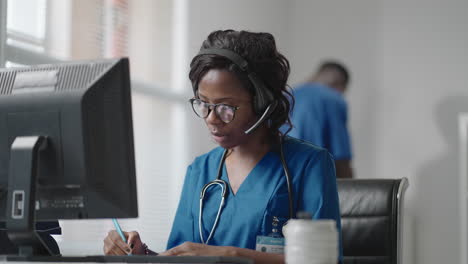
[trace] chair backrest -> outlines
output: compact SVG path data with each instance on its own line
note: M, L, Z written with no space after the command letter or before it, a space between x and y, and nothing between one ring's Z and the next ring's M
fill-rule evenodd
M337 182L342 222L342 240L343 246L344 264L401 264L401 244L403 197L409 181L405 178L401 179L338 179Z

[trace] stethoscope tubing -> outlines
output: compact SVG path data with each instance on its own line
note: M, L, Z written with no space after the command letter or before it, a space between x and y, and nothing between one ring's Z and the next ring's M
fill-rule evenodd
M289 219L291 219L295 218L294 211L293 198L293 194L292 181L288 167L285 159L283 147L283 137L280 137L280 157L283 167L283 171L284 169L286 179L288 192L289 208Z
M202 218L203 204L203 200L204 196L200 197L199 218L199 233L201 241L204 244L208 244L213 234L219 220L222 208L223 208L225 199L224 194L221 199L217 214L211 230L207 239L205 243L204 238L202 232ZM227 186L215 180L207 185L206 184L206 189L204 187L204 191L207 191L205 190L211 186L216 185L222 186L221 187L223 192L225 191Z
M228 150L229 149L225 149L219 164L216 179L204 185L202 189L200 194L199 215L199 233L202 244L208 244L213 235L219 220L222 209L224 207L225 199L228 193L228 186L227 182L221 179L223 165L227 156ZM222 195L215 221L211 229L208 237L205 242L202 229L203 224L202 223L203 201L205 194L209 187L213 186L218 184L222 190ZM289 208L289 219L295 218L294 212L293 201L293 193L292 182L289 170L284 156L283 143L283 137L280 137L280 158L285 174L288 192Z

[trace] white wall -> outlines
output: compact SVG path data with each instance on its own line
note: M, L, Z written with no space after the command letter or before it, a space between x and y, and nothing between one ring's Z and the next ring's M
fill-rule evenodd
M404 257L405 263L459 263L458 204L458 164L456 112L468 110L467 72L468 68L468 34L466 33L468 2L464 1L305 1L292 1L289 36L286 53L292 64L291 84L297 83L306 78L320 59L332 57L340 59L351 68L352 82L348 96L350 107L350 122L355 156L354 163L356 176L360 178L386 178L409 177L410 185L406 198L405 245Z
M411 180L407 198L407 205L413 221L414 249L415 263L460 263L459 256L458 188L457 111L468 111L468 59L468 35L466 30L468 1L387 1L383 4L384 14L382 25L383 48L380 56L383 58L378 88L379 100L375 110L378 114L376 140L377 172L380 177L392 177L407 176Z
M172 32L172 27L171 23L172 15L172 4L170 0L160 0L156 1L148 0L141 0L137 1L129 1L129 26L128 30L129 34L128 44L131 63L132 78L149 83L156 83L161 87L170 87L170 71L172 63L171 53L173 44L171 40Z
M172 166L174 157L178 150L174 145L176 134L173 128L174 112L174 102L165 98L157 98L137 91L133 95L134 130L139 204L139 214L138 225L130 224L126 227L139 231L143 240L154 250L158 252L165 250L173 219L180 195L181 184L186 168L176 169ZM171 0L142 0L138 1L129 1L129 55L131 59L131 69L132 79L144 82L165 90L173 89L171 75L174 43L172 39L174 32L172 23L174 4ZM122 220L124 229L126 223Z

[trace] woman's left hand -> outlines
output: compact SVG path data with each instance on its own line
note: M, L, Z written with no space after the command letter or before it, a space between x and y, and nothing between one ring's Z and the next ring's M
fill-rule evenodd
M180 245L158 254L164 256L235 256L235 247L223 246L213 246L197 243L190 242L186 242Z

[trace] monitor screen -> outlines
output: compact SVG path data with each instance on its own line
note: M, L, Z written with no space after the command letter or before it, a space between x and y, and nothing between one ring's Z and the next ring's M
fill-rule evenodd
M35 221L42 221L62 219L115 218L138 217L138 212L134 153L129 68L128 58L73 62L17 68L0 69L0 222L6 222L14 218L29 218ZM30 218L25 206L29 198L34 209Z

